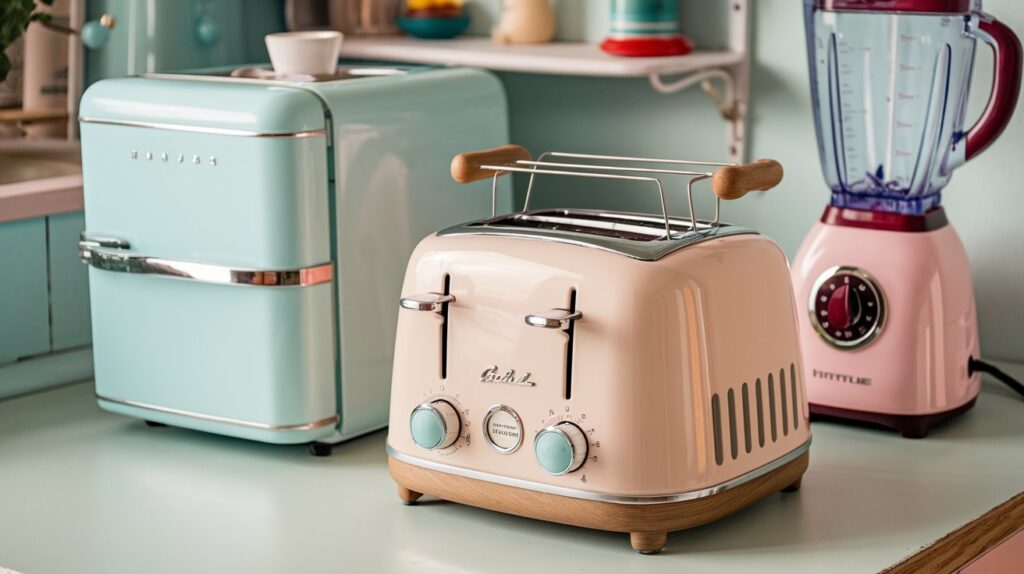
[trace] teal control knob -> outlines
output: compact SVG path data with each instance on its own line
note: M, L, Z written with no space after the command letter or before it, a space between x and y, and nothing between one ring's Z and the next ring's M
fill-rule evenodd
M422 404L413 410L410 417L410 428L413 440L419 446L427 450L444 449L454 444L458 438L461 422L457 411L452 404L444 400L436 400L429 403Z
M580 468L586 460L588 449L586 434L576 425L568 422L562 422L545 428L536 435L534 443L535 455L538 462L545 471L553 475L562 475L570 473Z
M110 34L110 30L114 28L116 24L116 20L113 15L105 13L97 20L93 20L85 23L80 32L81 40L84 46L90 49L99 49L108 41Z

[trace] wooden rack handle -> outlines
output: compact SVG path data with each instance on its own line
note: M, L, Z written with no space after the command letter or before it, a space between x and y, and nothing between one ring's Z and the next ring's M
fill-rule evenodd
M780 183L783 177L783 166L778 162L771 159L760 159L751 163L725 167L717 171L712 178L712 189L717 196L722 199L731 200L740 198L750 191L767 191Z
M468 183L479 180L494 177L495 170L480 169L482 165L514 165L517 161L531 159L530 153L526 148L516 145L504 145L492 149L463 153L454 157L451 163L451 176L457 183Z

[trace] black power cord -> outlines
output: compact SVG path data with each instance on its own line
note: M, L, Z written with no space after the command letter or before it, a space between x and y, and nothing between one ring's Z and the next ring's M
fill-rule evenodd
M1002 382L1024 397L1024 385L994 365L982 360L970 356L968 366L969 376L974 374L975 371L986 373L992 376Z

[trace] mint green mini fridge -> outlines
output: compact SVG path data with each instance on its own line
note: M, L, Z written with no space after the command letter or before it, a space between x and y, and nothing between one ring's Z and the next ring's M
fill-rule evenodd
M500 82L486 71L458 68L350 66L329 77L278 77L262 68L145 76L96 82L84 95L80 110L86 221L79 252L89 268L97 399L102 408L144 420L272 443L313 443L314 454L327 454L333 444L386 426L397 306L405 265L416 242L437 229L485 215L491 210L490 182L475 191L455 186L448 175L450 158L464 150L490 148L508 142L506 101ZM498 208L509 208L508 189L501 189Z

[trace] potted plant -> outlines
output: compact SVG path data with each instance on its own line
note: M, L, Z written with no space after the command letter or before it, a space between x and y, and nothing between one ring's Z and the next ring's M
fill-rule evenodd
M46 13L37 11L37 0L0 0L0 83L5 80L11 68L11 64L5 53L6 49L23 35L29 24L34 21L38 21L44 24L50 24L51 16ZM50 6L54 0L38 0L39 4Z

